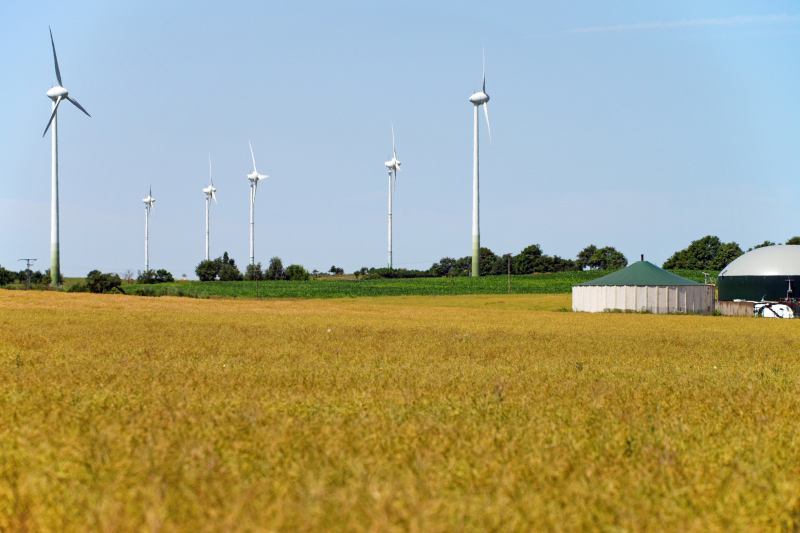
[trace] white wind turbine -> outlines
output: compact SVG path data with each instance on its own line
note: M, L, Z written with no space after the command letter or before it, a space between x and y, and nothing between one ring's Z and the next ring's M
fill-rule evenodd
M46 94L52 101L52 114L44 132L43 137L52 124L52 155L51 178L51 265L50 269L51 277L51 285L55 287L61 285L60 271L59 226L58 179L58 151L57 128L57 112L60 102L65 99L70 101L74 105L90 117L87 111L74 99L70 97L67 90L63 86L51 29L50 28L51 43L53 51L56 76L59 85L51 88Z
M397 160L396 155L395 140L393 128L393 122L392 125L393 151L393 158L385 162L385 165L388 170L389 191L388 200L388 268L392 269L393 264L392 255L392 210L393 188L393 173L394 175L394 185L396 185L396 179L397 171L401 170L401 163Z
M247 177L250 182L250 265L254 265L254 203L256 195L257 185L258 181L270 177L267 175L262 175L257 172L256 165L252 148L252 144L248 141L250 145L251 155L253 162L254 168L253 172L247 175Z
M145 211L146 215L145 222L145 272L149 271L149 245L148 241L149 237L149 215L151 210L154 210L154 204L153 206L155 200L152 196L152 187L150 186L148 197L144 198L143 201L145 205Z
M213 197L215 204L217 203L216 194L215 196L216 189L213 185L213 176L211 166L210 153L209 156L210 185L202 189L206 196L206 222L205 245L205 259L209 261L209 220L210 202Z
M491 143L491 136L488 113L488 102L490 99L488 95L485 91L485 53L484 51L483 62L483 79L482 90L472 95L469 100L474 106L474 155L473 178L473 211L472 234L472 276L477 278L480 274L480 242L479 219L479 146L478 123L478 107L483 105L487 124L487 128Z

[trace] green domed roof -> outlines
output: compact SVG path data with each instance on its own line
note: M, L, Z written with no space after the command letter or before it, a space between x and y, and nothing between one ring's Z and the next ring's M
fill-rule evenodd
M627 267L597 279L580 284L580 286L644 286L689 285L702 285L702 284L679 276L662 269L647 261L640 261L630 265Z

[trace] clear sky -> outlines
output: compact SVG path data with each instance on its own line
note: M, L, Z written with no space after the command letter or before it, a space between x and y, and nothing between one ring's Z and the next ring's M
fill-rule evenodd
M471 254L472 106L467 99L481 84L481 42L485 42L492 144L481 112L481 243L501 255L538 242L547 254L573 258L587 244L615 246L632 261L641 254L656 264L708 233L748 248L767 239L780 242L800 233L798 180L800 169L800 7L794 2L723 2L208 2L4 2L0 8L0 70L4 94L0 115L0 265L16 270L24 267L19 258L36 257L41 271L49 267L50 137L41 138L52 108L45 92L56 83L48 30L52 26L64 85L93 118L66 103L59 108L59 143L62 273L82 277L90 270L117 271L144 269L144 198L151 180L156 204L150 219L150 266L192 276L204 253L205 188L210 152L219 204L211 207L211 256L227 251L244 268L249 256L249 139L260 171L271 176L259 185L255 209L255 258L265 266L273 255L311 269L385 267L387 246L387 178L383 164L391 150L390 124L393 120L401 164L394 204L394 266L423 269L444 256L461 257Z

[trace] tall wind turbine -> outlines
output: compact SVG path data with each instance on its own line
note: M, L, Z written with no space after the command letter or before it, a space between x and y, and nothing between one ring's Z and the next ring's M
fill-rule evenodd
M257 185L258 181L270 177L267 175L262 175L257 172L256 165L252 148L252 144L248 141L250 145L251 155L253 161L254 169L252 173L247 175L248 180L250 180L250 264L254 265L254 203L256 195Z
M146 215L145 222L145 272L149 271L149 250L148 246L149 232L149 217L150 211L154 209L154 204L153 206L155 200L152 196L152 188L150 185L150 189L148 197L143 199L145 206L145 211Z
M55 287L61 285L60 272L59 225L58 182L58 151L57 128L57 112L60 102L65 99L69 101L88 116L88 112L74 99L70 97L67 90L63 86L51 29L50 30L51 42L54 58L56 77L59 85L51 88L46 94L52 101L52 114L43 134L43 138L52 123L52 155L51 180L51 286Z
M393 128L393 122L392 125L393 151L393 158L384 163L388 170L389 191L388 200L388 268L392 270L392 209L393 187L393 173L394 175L394 185L396 185L396 174L400 169L401 163L397 160L396 155L395 140Z
M469 100L474 106L474 154L473 177L473 211L472 234L472 276L476 277L480 276L480 242L479 219L479 146L478 123L478 108L483 105L487 124L487 128L491 143L491 136L488 113L488 101L491 99L485 91L485 51L483 57L483 79L482 90L472 95Z
M205 259L209 261L209 219L210 201L213 198L216 205L217 201L215 193L216 189L213 185L213 176L211 166L210 153L209 155L210 186L202 189L206 196L206 222L205 245Z

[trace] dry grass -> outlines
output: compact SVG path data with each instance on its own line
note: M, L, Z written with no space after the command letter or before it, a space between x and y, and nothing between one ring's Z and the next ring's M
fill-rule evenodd
M178 531L262 530L441 531L466 530L754 530L796 528L800 519L800 401L798 321L716 317L558 313L531 309L569 307L543 296L427 297L351 300L225 301L9 291L0 294L0 530L149 530Z

